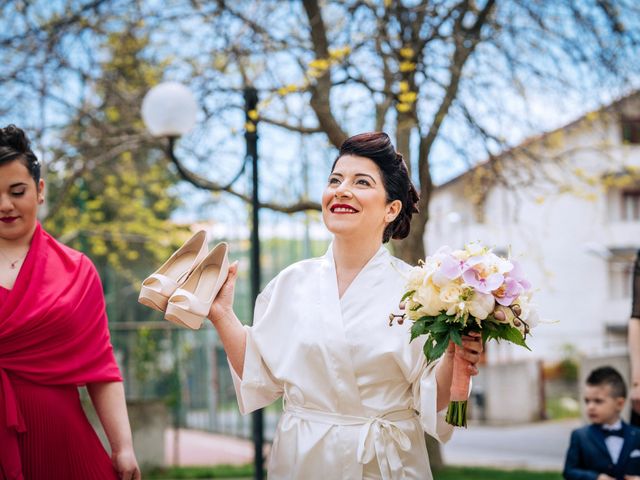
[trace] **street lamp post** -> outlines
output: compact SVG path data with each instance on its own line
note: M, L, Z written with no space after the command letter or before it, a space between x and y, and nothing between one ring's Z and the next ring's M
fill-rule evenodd
M261 278L260 263L259 211L259 196L257 140L258 136L252 113L256 111L258 98L256 89L248 86L244 91L246 123L248 128L245 128L246 154L251 159L252 171L252 217L251 240L251 289L252 305L255 305L260 289ZM255 478L259 480L263 480L263 445L264 441L263 432L263 410L259 409L253 413L252 431L253 435Z
M175 151L176 140L191 129L195 124L198 107L191 92L183 85L173 82L165 82L151 89L144 98L142 106L142 117L147 128L153 136L167 138L167 153L182 177L189 179L189 173L176 158ZM251 204L252 210L250 263L251 267L251 299L254 306L260 290L261 277L260 266L259 205L259 187L256 116L255 115L258 99L257 90L252 87L245 87L244 92L246 124L245 133L246 155L241 169L231 182L235 182L244 170L246 163L251 162L252 170L252 189ZM255 480L263 480L264 461L263 456L263 412L261 408L253 414L252 431L254 451Z

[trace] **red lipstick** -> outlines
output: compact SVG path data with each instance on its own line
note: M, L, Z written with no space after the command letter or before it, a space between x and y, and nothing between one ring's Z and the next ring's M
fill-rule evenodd
M330 208L331 213L344 214L356 213L359 211L350 205L344 204L333 204Z

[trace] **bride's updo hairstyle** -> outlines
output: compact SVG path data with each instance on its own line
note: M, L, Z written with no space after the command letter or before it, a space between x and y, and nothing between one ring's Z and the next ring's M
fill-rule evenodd
M340 148L339 154L331 169L333 171L338 160L342 157L348 155L365 157L373 161L379 167L387 197L387 203L397 200L401 201L402 207L400 212L394 221L387 225L383 233L383 244L392 239L402 239L408 236L410 229L411 216L418 212L417 203L419 199L419 195L411 181L402 155L396 151L388 135L383 132L370 132L356 135L347 139Z
M11 124L4 128L0 128L0 165L4 165L16 160L22 162L28 170L37 185L40 179L40 163L30 147L30 142L23 130Z

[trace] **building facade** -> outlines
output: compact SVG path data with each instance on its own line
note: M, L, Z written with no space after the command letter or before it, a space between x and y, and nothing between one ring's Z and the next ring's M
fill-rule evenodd
M558 359L569 345L586 355L620 351L625 348L626 325L631 309L631 274L636 253L640 248L640 94L638 92L596 112L592 112L566 126L532 139L435 188L430 205L430 218L425 238L427 254L432 254L441 244L457 248L470 241L480 241L500 254L509 254L520 262L537 290L534 299L544 323L536 327L528 342L533 352L505 343L490 345L487 352L488 363L498 363L527 358Z

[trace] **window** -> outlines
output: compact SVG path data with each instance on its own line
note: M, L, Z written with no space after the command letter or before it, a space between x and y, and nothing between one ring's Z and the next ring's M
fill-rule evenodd
M609 265L609 289L610 297L615 300L632 298L632 279L634 267L633 262L612 261Z
M622 137L623 142L633 144L640 144L640 117L624 117L624 115L621 119Z
M640 220L640 190L634 190L632 191L623 191L621 201L621 214L620 219L623 221L636 221Z

